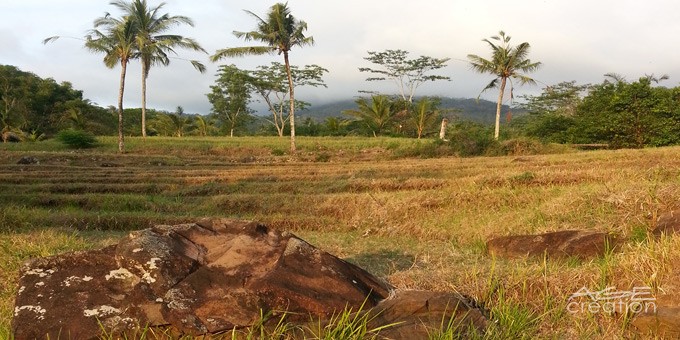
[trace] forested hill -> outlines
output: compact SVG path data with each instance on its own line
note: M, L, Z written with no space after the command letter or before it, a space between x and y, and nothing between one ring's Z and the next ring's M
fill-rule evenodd
M441 98L440 109L450 109L455 111L448 115L455 116L467 120L471 120L482 123L493 123L496 110L496 103L486 100L479 100L467 98ZM328 117L344 117L341 111L358 108L354 100L349 99L347 100L341 100L323 104L313 104L308 109L298 112L298 115L302 117L311 117L318 120L322 120ZM504 116L509 107L504 105L502 111ZM518 112L512 111L515 116Z

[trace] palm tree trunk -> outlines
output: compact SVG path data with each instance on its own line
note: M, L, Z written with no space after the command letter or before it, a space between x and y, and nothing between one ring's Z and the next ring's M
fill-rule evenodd
M500 92L499 91L495 121L494 139L497 140L499 139L500 122L500 118L503 99L504 92L506 84L507 78L503 77L501 81Z
M148 66L142 57L142 100L141 98L142 103L141 124L142 134L143 138L146 138L146 98L147 78L147 74L145 71Z
M284 58L288 79L290 99L290 130L291 142L290 151L292 155L296 152L295 133L294 107L294 89L291 71L288 55L287 51L283 51Z
M124 146L123 123L123 102L125 82L127 64L127 60L121 60L121 71L119 88L118 109L118 149L119 153L124 153Z

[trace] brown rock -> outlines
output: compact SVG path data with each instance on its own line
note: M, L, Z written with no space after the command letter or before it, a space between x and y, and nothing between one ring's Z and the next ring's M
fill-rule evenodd
M661 234L665 234L669 235L679 233L680 231L680 210L676 210L661 215L656 222L656 225L652 232L656 236L660 236Z
M492 239L487 242L487 247L488 253L496 256L512 258L512 257L531 256L545 256L558 258L573 257L584 259L601 256L609 249L614 249L618 242L617 238L607 233L578 230L567 230L535 235L518 235L498 237Z
M660 306L656 311L637 315L633 320L631 324L640 335L644 335L651 336L669 338L680 338L680 307L668 307Z
M22 266L12 325L15 339L53 338L66 337L76 339L96 338L103 327L114 334L133 334L138 326L162 326L177 334L202 334L219 332L250 325L268 311L289 311L287 321L309 321L310 317L324 318L349 306L357 310L362 304L368 309L389 296L391 287L363 270L316 248L291 234L273 231L258 223L228 220L205 221L175 226L160 226L131 233L117 245L94 251L72 253L29 261Z

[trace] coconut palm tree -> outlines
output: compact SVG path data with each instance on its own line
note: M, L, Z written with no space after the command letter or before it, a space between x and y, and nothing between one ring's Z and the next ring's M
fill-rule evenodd
M165 34L173 27L184 24L194 27L193 21L185 16L173 16L159 13L165 5L164 2L154 7L149 7L146 0L135 0L130 2L118 0L110 3L119 9L135 23L137 31L135 42L137 48L140 53L140 59L142 67L142 136L146 138L146 98L147 80L151 67L155 65L169 65L170 61L168 54L177 54L175 48L188 49L207 53L195 40L179 35ZM195 60L191 60L192 65L201 73L205 72L205 65Z
M291 137L291 153L296 152L295 135L295 126L294 113L295 103L293 79L289 59L289 53L293 46L307 46L315 44L312 36L308 37L303 33L307 30L306 22L298 20L292 15L287 5L283 3L277 3L271 7L266 17L262 18L249 11L245 11L257 20L257 29L249 32L245 32L233 31L234 35L247 41L254 40L266 44L261 46L237 47L218 50L210 59L214 62L223 58L250 55L261 55L276 52L283 55L289 86L290 115Z
M437 107L439 100L427 97L422 97L414 104L412 109L410 110L408 119L410 124L415 128L417 138L421 139L426 130L432 127L440 117L439 111Z
M124 153L123 120L123 101L125 85L126 72L128 63L139 56L135 43L137 32L137 25L128 17L114 18L107 12L103 17L97 18L94 22L94 28L88 31L85 37L85 48L92 52L104 54L103 62L109 68L113 68L120 63L121 67L117 113L118 113L118 149L120 153ZM44 44L55 41L62 36L52 36L43 40Z
M96 53L104 53L104 62L107 67L112 68L119 63L121 67L119 86L118 107L118 149L120 153L124 153L123 120L123 100L127 67L129 61L138 57L138 52L135 46L136 28L134 22L127 17L113 18L108 14L103 17L96 19L94 24L95 28L89 31L86 37L85 47L89 50Z
M382 134L392 124L395 117L395 103L388 97L384 95L373 95L370 101L366 98L360 98L355 101L359 109L354 110L346 110L342 113L355 117L358 120L376 137Z
M517 80L521 85L526 84L535 84L535 80L524 74L537 70L541 66L541 62L533 62L527 58L530 47L529 43L524 42L516 46L510 46L511 37L505 35L505 32L500 31L498 36L492 36L490 39L501 42L497 44L488 39L483 39L484 42L488 43L492 50L492 56L490 60L471 54L468 56L472 69L480 73L487 73L496 76L481 92L500 86L500 91L498 97L495 125L494 137L497 141L499 137L500 114L505 90L508 80L510 80L510 90L512 97L512 79Z

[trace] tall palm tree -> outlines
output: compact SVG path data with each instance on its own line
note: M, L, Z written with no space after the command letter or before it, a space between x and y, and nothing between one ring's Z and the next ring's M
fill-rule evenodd
M533 62L527 58L530 47L529 43L524 42L516 46L510 46L510 36L506 36L504 32L500 31L498 36L493 36L490 38L501 43L497 44L488 39L483 39L484 42L488 43L492 50L492 56L490 60L471 54L468 55L472 69L480 73L487 73L496 76L481 92L500 86L500 91L498 97L495 125L494 137L497 141L499 137L500 114L507 81L510 80L510 90L512 97L512 79L517 80L521 85L526 84L535 84L535 80L524 74L537 70L541 66L541 62Z
M146 138L146 99L147 79L152 65L169 65L170 61L168 54L177 54L175 48L183 48L207 53L195 40L179 35L165 34L171 28L184 24L194 27L193 21L185 16L173 16L159 13L166 3L162 3L154 7L149 7L146 0L136 0L129 2L122 0L118 0L110 3L119 9L136 24L137 32L135 42L140 55L142 70L142 136ZM205 72L205 66L197 61L191 60L192 65L201 73Z
M283 3L277 3L271 7L267 15L264 19L249 11L245 11L257 20L257 29L249 32L234 31L233 33L237 38L242 38L246 41L255 40L266 44L262 46L237 47L218 50L210 59L214 62L226 57L232 57L250 55L261 55L276 52L283 54L288 80L289 88L291 139L291 153L296 152L295 135L294 104L295 100L293 79L289 59L289 53L292 47L297 46L309 46L314 44L313 36L307 37L304 33L307 29L306 22L298 20L292 15L287 5Z
M138 57L138 52L135 47L136 27L133 21L126 17L118 18L114 18L107 14L103 17L96 19L94 24L95 28L89 31L86 37L85 47L92 52L100 53L104 53L104 62L107 67L112 68L120 62L121 68L119 87L118 108L118 149L120 153L124 153L123 120L123 99L124 93L126 72L129 61ZM99 30L100 26L104 31Z

